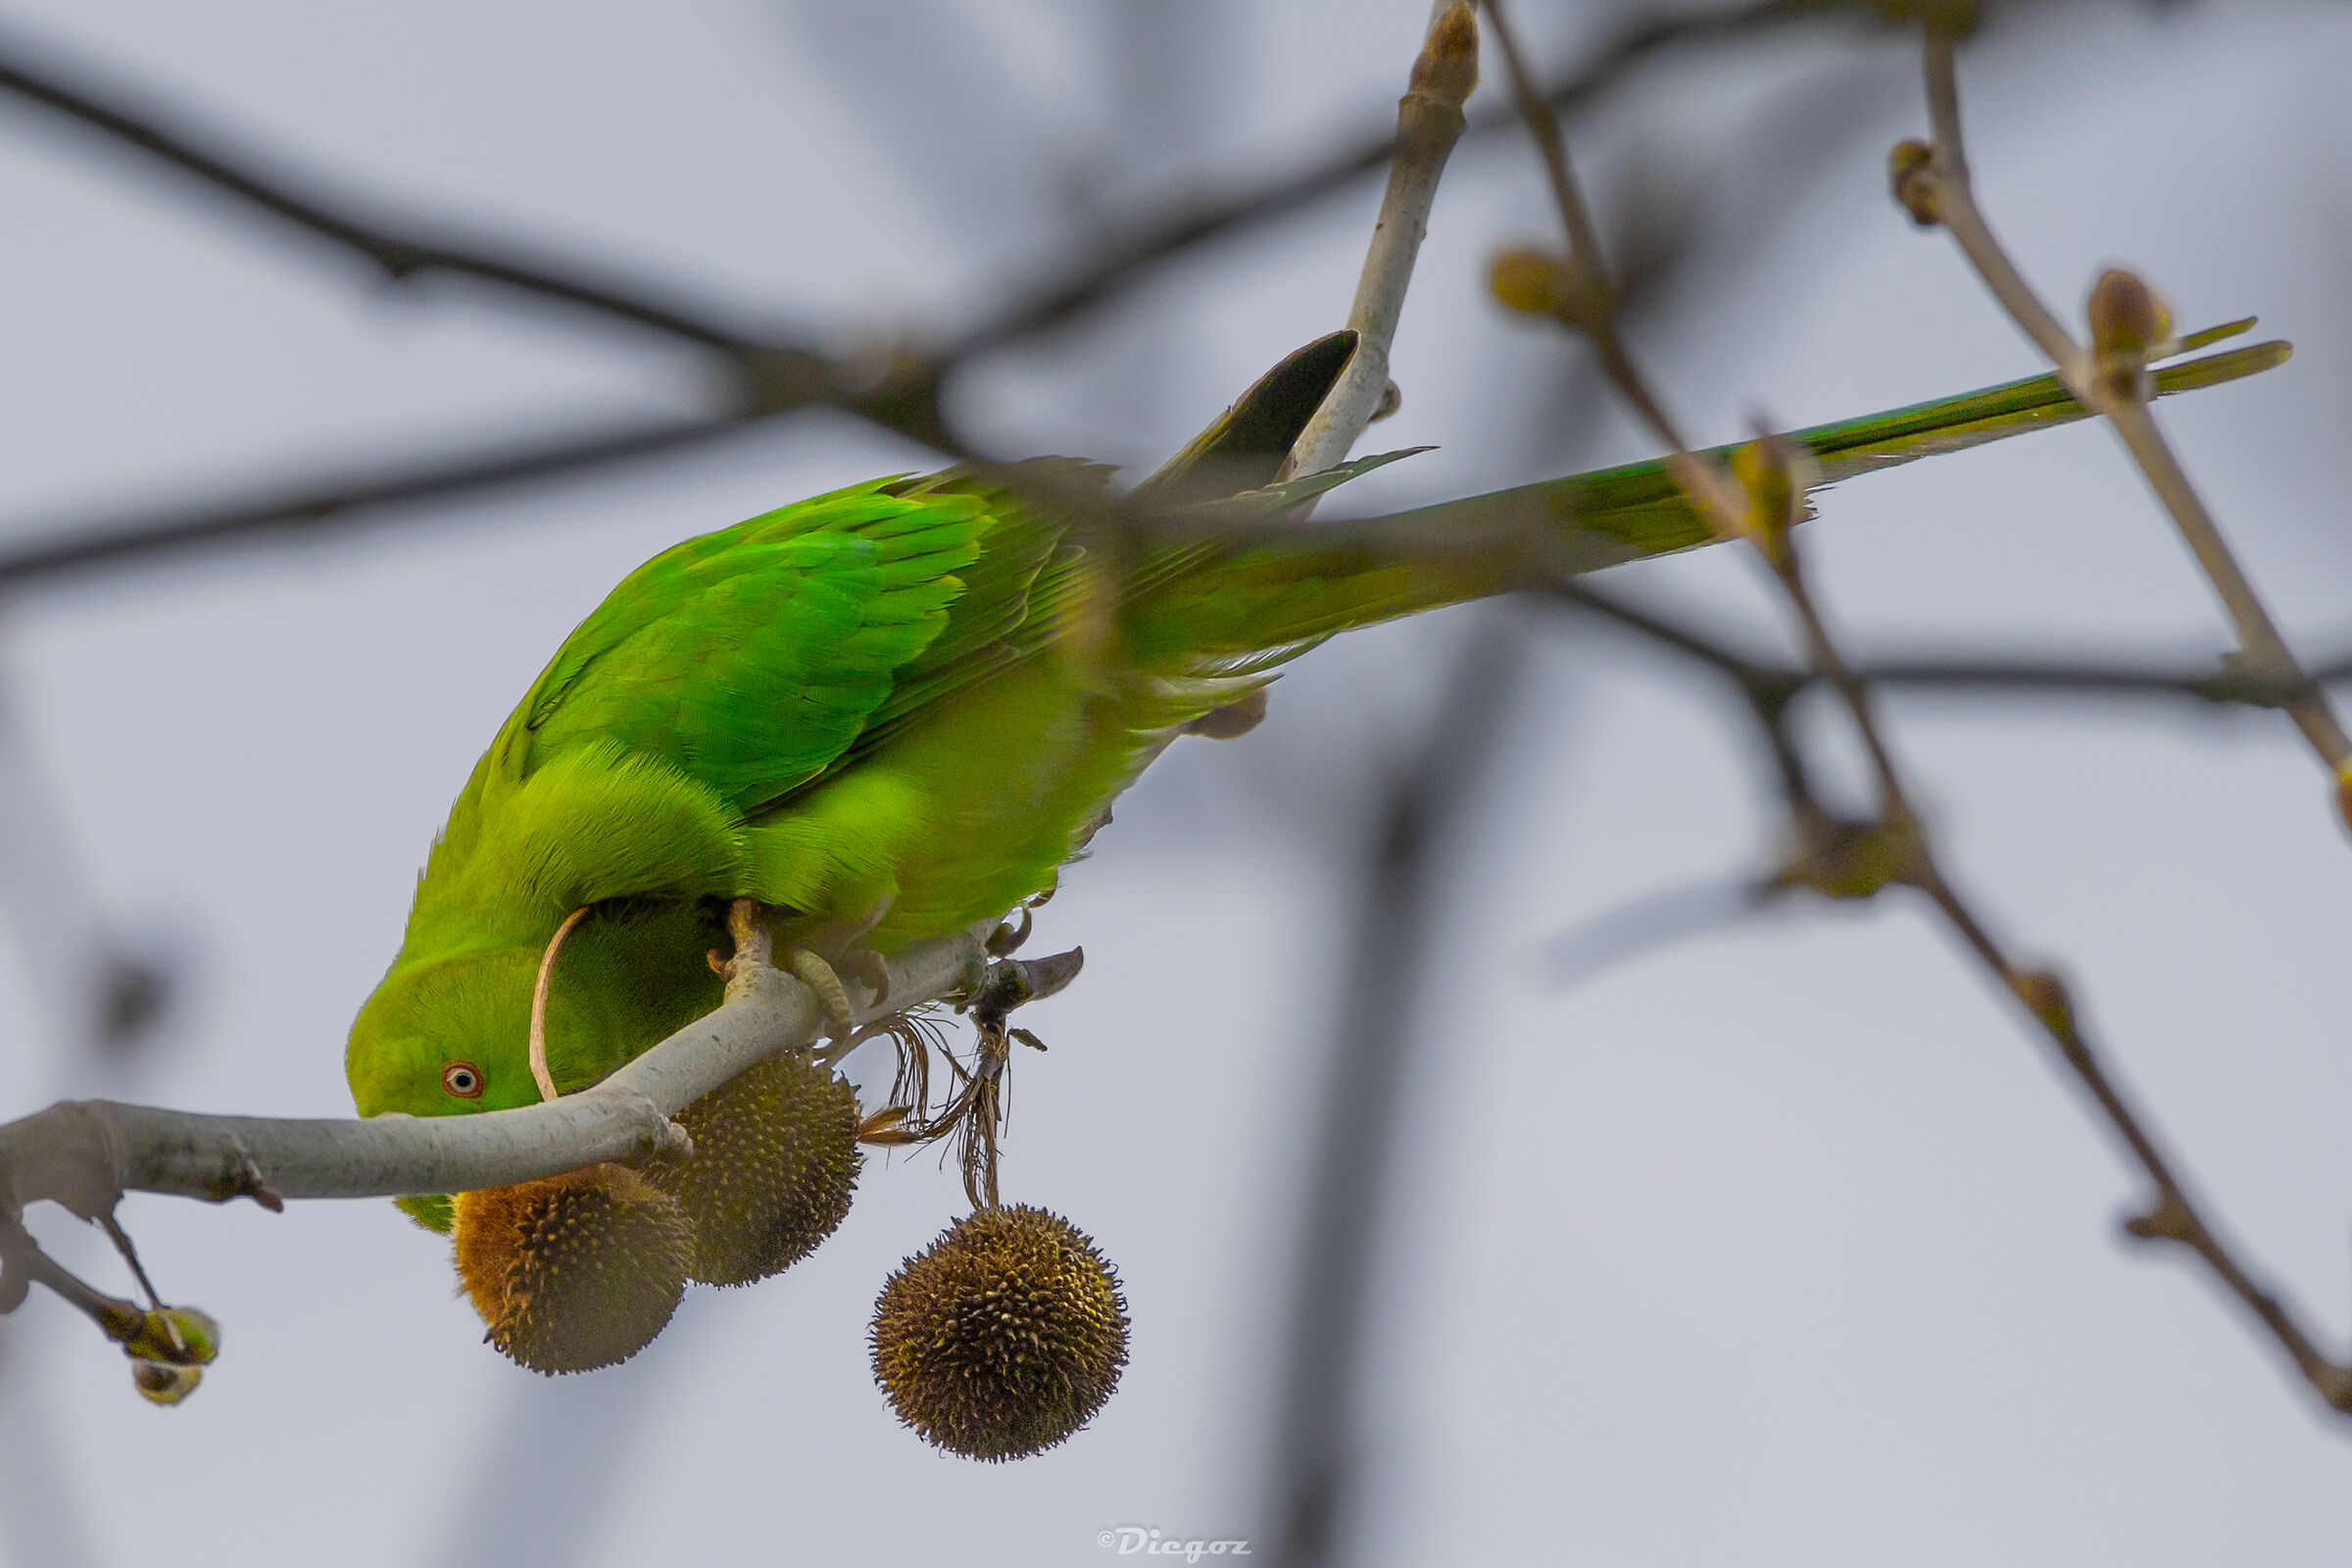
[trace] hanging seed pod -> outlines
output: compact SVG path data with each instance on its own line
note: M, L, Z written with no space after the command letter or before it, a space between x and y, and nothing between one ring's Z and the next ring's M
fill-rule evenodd
M1058 1445L1087 1424L1110 1396L1126 1360L1128 1318L1115 1273L1088 1237L1050 1210L1025 1206L981 1209L952 1224L926 1250L906 1262L881 1292L869 1337L875 1376L902 1420L937 1446L975 1459L998 1461L1026 1456Z
M677 1200L694 1229L690 1278L711 1285L742 1285L771 1276L809 1253L839 1226L849 1210L861 1159L858 1147L859 1112L855 1091L846 1080L801 1057L775 1056L764 1059L685 1108L675 1118L692 1139L692 1154L658 1156L641 1166L647 1179Z
M676 1201L634 1171L610 1163L512 1187L456 1196L453 1230L460 1280L488 1327L487 1340L518 1364L549 1374L593 1369L625 1361L664 1328L682 1296L693 1241L690 1225Z

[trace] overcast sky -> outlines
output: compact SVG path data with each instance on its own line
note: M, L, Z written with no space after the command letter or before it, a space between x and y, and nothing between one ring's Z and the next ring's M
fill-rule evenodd
M1505 745L1453 832L1382 1255L1354 1561L1656 1564L2337 1563L2352 1447L2202 1276L2118 1241L2133 1186L2076 1094L1917 907L1791 908L1557 987L1539 958L1548 938L1659 890L1733 883L1765 863L1775 828L1754 754L1723 695L1623 642L1528 615L1534 662ZM898 1426L869 1379L863 1333L881 1280L961 1206L931 1157L870 1162L844 1230L779 1281L691 1296L667 1335L617 1372L542 1381L487 1350L439 1242L379 1201L217 1209L135 1197L123 1212L162 1290L222 1320L224 1356L184 1407L150 1409L87 1325L37 1295L0 1340L0 1560L10 1568L205 1564L1106 1563L1114 1526L1260 1540L1268 1421L1309 1138L1367 803L1426 722L1472 611L1351 637L1301 662L1248 740L1175 746L1039 919L1042 949L1086 945L1082 983L1027 1017L1053 1050L1017 1062L1004 1193L1067 1212L1121 1267L1134 1318L1131 1367L1103 1416L1062 1449L1004 1467L941 1457ZM1306 161L1385 123L1427 10L1423 0L696 0L696 4L40 0L7 19L401 208L539 237L847 340L968 321L1153 196ZM36 760L90 906L184 975L173 1016L134 1071L100 1072L60 1043L57 945L73 897L0 950L0 1118L91 1091L214 1111L344 1114L343 1032L395 947L422 851L478 751L562 635L634 564L679 538L928 455L830 415L595 478L396 514L320 543L178 562L24 595L0 621L0 709ZM1894 728L1963 882L2025 951L2060 960L2119 1067L2235 1235L2330 1333L2352 1321L2352 1056L2344 1026L2352 858L2319 773L2283 719L2170 709L1950 700L1896 704ZM388 295L348 263L14 102L0 103L0 530L41 528L357 459L696 406L694 362L580 317L458 286ZM2163 416L2276 608L2315 655L2352 642L2343 429L2352 392L2344 258L2352 223L2352 18L2337 6L2206 3L2037 13L1971 47L1963 72L1980 188L2029 272L2070 312L2101 264L2133 262L2198 325L2254 313L2299 347L2290 367ZM1915 233L1884 194L1886 147L1923 127L1912 49L1827 32L1650 70L1578 130L1604 206L1638 186L1694 239L1636 343L1691 427L1728 440L1752 412L1792 426L2032 373L2037 364L1938 236ZM1844 485L1809 535L1824 593L1855 646L2194 657L2226 646L2212 598L2108 435L2082 426ZM1190 256L1078 329L986 365L953 390L965 428L990 450L1156 462L1279 355L1344 319L1376 186ZM1405 403L1374 442L1441 448L1364 482L1355 510L1448 496L1643 451L1553 338L1500 318L1479 289L1486 256L1549 229L1527 150L1506 137L1466 147L1447 182L1394 365ZM1713 551L1618 572L1625 592L1777 636L1749 563ZM1532 35L1564 57L1572 29L1524 0ZM41 1232L96 1272L101 1254L51 1215Z

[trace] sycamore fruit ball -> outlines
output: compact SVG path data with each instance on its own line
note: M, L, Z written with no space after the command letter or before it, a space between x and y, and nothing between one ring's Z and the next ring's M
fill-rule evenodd
M870 1339L875 1377L903 1421L939 1447L975 1459L1003 1462L1055 1446L1086 1425L1111 1396L1127 1358L1128 1317L1115 1273L1088 1237L1048 1209L1024 1206L981 1209L957 1221L889 1280L877 1303Z
M487 1340L508 1356L531 1370L550 1374L589 1370L623 1362L663 1329L681 1298L694 1245L691 1226L677 1201L633 1170L609 1162L548 1179L455 1197L453 1232L460 1280L488 1328Z
M689 1277L721 1286L743 1285L774 1275L808 1254L841 1224L849 1209L861 1159L858 1145L859 1113L856 1093L847 1081L804 1058L771 1055L686 1107L675 1118L693 1140L691 1155L660 1155L642 1165L647 1178L677 1200L692 1226L694 1239Z

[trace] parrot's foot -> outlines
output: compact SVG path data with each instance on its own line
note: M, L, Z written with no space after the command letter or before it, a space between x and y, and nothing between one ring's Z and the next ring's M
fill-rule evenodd
M987 953L993 957L1005 957L1016 952L1027 941L1033 930L1033 917L1030 907L1024 905L1015 909L1020 921L1016 928L1008 918L998 925L985 944Z
M891 906L887 899L854 920L834 922L798 933L798 940L784 953L782 966L813 991L826 1019L826 1032L838 1050L857 1036L855 1009L842 978L846 975L871 994L871 1006L879 1007L887 1002L890 988L887 964L879 953L858 944L879 924Z
M809 988L814 995L825 1019L825 1032L837 1045L846 1042L856 1033L855 1013L846 989L834 967L812 949L795 947L785 954L783 967Z

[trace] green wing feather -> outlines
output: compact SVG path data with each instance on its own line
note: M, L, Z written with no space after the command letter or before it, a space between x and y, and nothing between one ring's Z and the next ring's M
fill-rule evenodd
M819 773L852 744L893 693L899 676L952 627L952 607L968 598L963 573L983 560L982 539L996 519L977 496L937 491L912 496L868 484L770 514L664 553L631 575L576 631L526 701L515 762L524 777L572 747L603 744L663 759L739 809L786 791ZM993 550L979 578L994 587L1005 574Z

